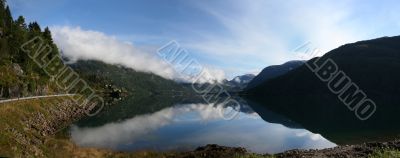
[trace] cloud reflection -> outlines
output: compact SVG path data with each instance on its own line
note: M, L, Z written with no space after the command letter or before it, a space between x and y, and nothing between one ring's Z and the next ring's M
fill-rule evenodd
M73 141L77 144L83 146L108 147L112 146L113 147L117 145L122 144L131 143L142 136L148 133L166 125L171 124L180 120L180 115L187 113L191 113L195 112L199 115L192 121L207 121L217 119L222 119L222 114L220 111L224 108L220 105L215 106L206 104L188 104L183 106L177 106L161 110L152 114L143 115L128 119L122 122L114 123L109 123L104 125L100 127L90 128L81 128L77 126L73 125L71 128L71 133ZM182 118L185 120L188 118Z
M224 120L221 111L224 107L219 105L215 106L206 104L185 104L167 108L151 114L137 116L133 118L125 120L121 122L109 123L99 127L84 127L72 126L71 131L72 139L77 145L93 147L110 148L116 150L139 150L144 149L167 150L173 150L192 149L196 147L208 144L216 144L228 146L238 146L245 147L254 152L263 153L267 152L274 153L297 148L305 149L333 147L335 145L318 134L314 134L304 129L291 129L279 124L268 123L263 120L256 113L240 113L238 119L230 120Z

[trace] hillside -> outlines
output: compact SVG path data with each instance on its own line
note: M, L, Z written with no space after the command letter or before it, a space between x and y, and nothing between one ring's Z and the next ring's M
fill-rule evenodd
M362 110L357 110L357 107L352 102L349 107L355 107L355 111L350 109L340 100L338 95L331 92L327 86L327 82L322 81L305 65L286 74L262 83L261 85L247 91L251 99L260 102L272 110L284 115L308 129L316 133L320 133L325 137L339 144L345 140L355 140L355 143L377 138L386 139L393 137L400 129L393 125L399 121L398 115L400 111L400 100L398 97L400 93L400 75L397 73L400 67L400 36L394 37L387 37L347 44L331 51L319 58L314 58L306 63L310 65L317 61L315 65L320 66L324 62L330 59L336 63L338 67L338 71L341 70L376 104L376 111L366 120L360 120L356 115ZM385 138L377 133L386 133ZM351 98L355 96L347 95ZM352 101L356 103L357 99Z
M373 40L363 41L345 45L331 51L322 56L317 65L320 65L329 58L333 60L338 66L344 72L365 91L372 95L387 94L399 94L400 87L400 83L396 81L400 78L396 69L400 67L400 36L395 37L386 37ZM261 83L260 85L248 91L251 92L263 92L264 94L271 93L277 94L283 92L296 93L305 92L308 94L314 94L322 92L330 94L325 87L320 85L318 80L314 74L304 65L299 68L292 71L284 75L266 82ZM311 64L317 59L315 58L306 63ZM282 84L287 84L287 86L282 86ZM271 90L267 90L267 88L271 88Z
M92 86L101 88L105 85L113 85L117 87L121 88L133 95L139 95L144 96L164 94L173 95L181 95L189 93L189 89L185 88L179 84L174 81L165 79L159 76L154 74L141 72L133 70L133 69L118 65L112 65L108 64L98 61L90 60L92 61L81 61L81 60L69 65L78 73L88 82L92 84Z

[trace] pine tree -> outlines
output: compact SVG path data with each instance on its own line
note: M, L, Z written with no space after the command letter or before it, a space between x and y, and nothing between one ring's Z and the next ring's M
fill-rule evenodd
M26 60L28 60L29 59L27 55L23 52L20 50L20 46L26 41L27 37L27 27L25 22L25 18L23 16L19 16L17 20L14 22L12 32L11 31L12 36L9 37L9 45L11 46L10 51L14 54L13 57L13 61L19 63L23 66L26 64Z
M28 27L29 32L34 33L40 33L41 31L40 25L36 22L33 22L29 24Z
M47 27L44 29L43 35L45 39L49 41L50 44L53 44L53 41L50 29Z
M4 20L5 16L4 18L5 12L5 2L4 0L0 0L0 27L2 32L4 31L5 23L4 25Z
M13 20L9 7L7 6L4 13L4 19L5 31L6 33L10 33L13 27Z
M5 7L5 0L0 0L0 6L3 10Z
M23 16L19 16L17 20L15 21L16 25L25 30L27 30L27 26L25 22L25 18Z
M4 24L5 18L5 0L0 0L0 37L1 35L0 42L0 57L1 63L4 63L5 60L8 59L8 51L9 53L7 42L4 38L5 30L5 22Z
M4 27L4 20L5 6L5 1L4 0L0 0L0 27Z

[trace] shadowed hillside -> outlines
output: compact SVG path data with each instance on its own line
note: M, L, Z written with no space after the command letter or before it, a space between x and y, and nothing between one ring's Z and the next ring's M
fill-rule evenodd
M354 142L362 142L366 140L380 138L382 139L396 136L400 129L395 125L399 120L398 115L400 112L400 99L398 98L400 90L400 76L398 73L400 66L400 37L387 37L353 43L342 46L329 52L320 58L314 58L306 63L312 65L316 61L315 65L320 66L330 58L338 65L338 71L342 70L370 99L376 103L376 112L368 119L364 121L360 120L356 115L357 110L351 110L339 99L340 94L334 94L328 89L327 82L322 81L305 65L286 74L262 83L261 85L247 91L251 99L260 102L265 106L276 112L286 116L306 128L316 133L320 133L327 138L339 144L347 139L363 139ZM349 93L342 96L347 96L348 101L354 101L349 106L357 108L356 104L358 93ZM385 137L377 133L386 133Z

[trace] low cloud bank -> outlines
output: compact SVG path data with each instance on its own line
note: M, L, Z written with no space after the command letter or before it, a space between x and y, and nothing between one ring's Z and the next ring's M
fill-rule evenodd
M152 73L168 79L179 80L181 81L186 78L177 73L169 64L164 62L157 54L156 51L150 52L136 47L130 43L121 41L112 36L107 35L101 32L89 30L84 30L79 27L61 26L56 26L51 28L55 42L62 51L64 56L69 58L72 62L76 62L78 60L97 60L102 61L108 64L119 64L133 69L137 71ZM208 69L206 70L217 78L212 79L220 81L226 77L223 72L218 70Z

